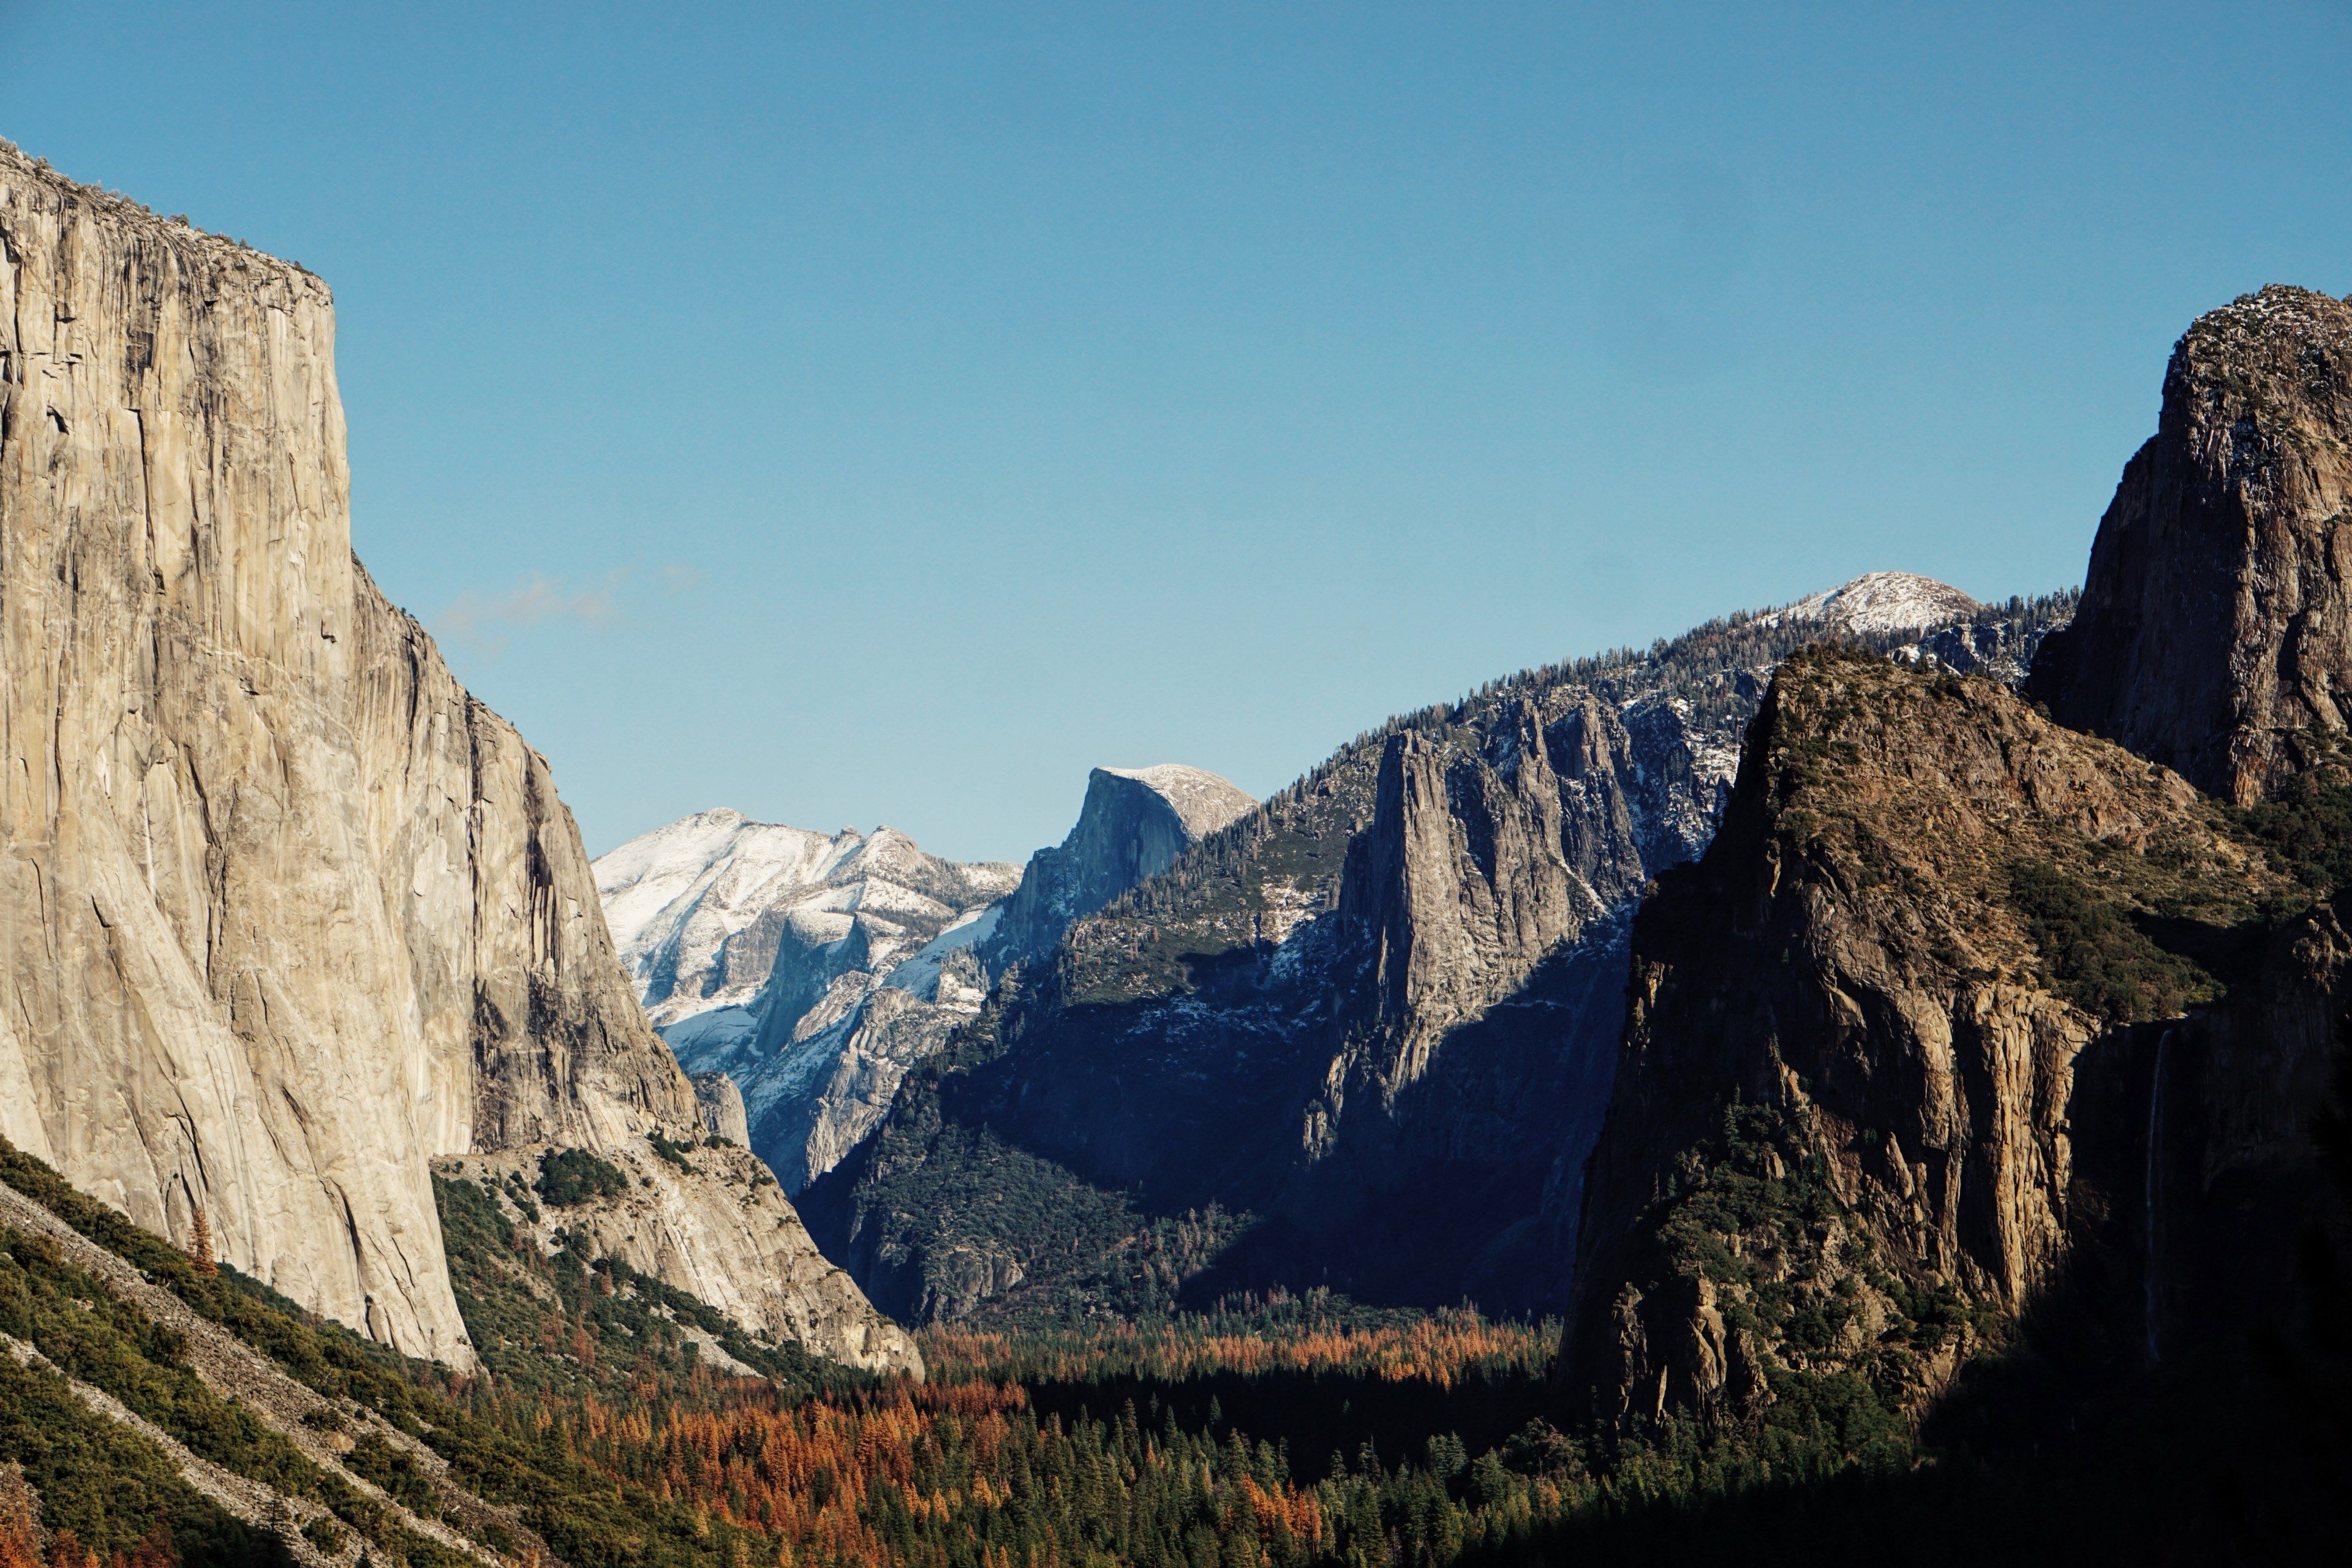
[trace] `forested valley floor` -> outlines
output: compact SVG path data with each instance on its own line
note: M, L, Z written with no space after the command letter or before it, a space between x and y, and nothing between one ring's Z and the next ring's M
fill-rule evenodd
M281 1562L298 1538L315 1558L376 1564L562 1560L577 1564L1182 1564L1192 1568L1708 1561L1811 1562L1902 1538L1910 1562L2031 1561L2141 1549L2179 1561L2273 1558L2342 1527L2340 1497L2317 1482L2342 1469L2347 1359L2344 1298L2316 1287L2300 1324L2130 1388L2055 1394L2024 1342L1955 1396L1949 1434L1907 1431L1860 1384L1790 1390L1760 1428L1729 1433L1683 1424L1626 1436L1581 1429L1553 1372L1559 1324L1372 1310L1326 1298L1246 1301L1159 1322L1012 1335L932 1331L928 1383L852 1374L745 1337L694 1300L608 1262L536 1251L480 1187L445 1183L441 1199L464 1307L485 1364L471 1375L399 1359L209 1261L178 1253L9 1150L0 1177L328 1400L305 1424L338 1428L339 1466L311 1464L232 1391L210 1388L191 1369L187 1341L66 1258L50 1236L0 1234L0 1331L37 1354L0 1356L0 1567ZM242 1521L190 1488L157 1444L77 1403L68 1379L100 1388L199 1458L288 1499L277 1521ZM509 1202L565 1198L570 1170Z

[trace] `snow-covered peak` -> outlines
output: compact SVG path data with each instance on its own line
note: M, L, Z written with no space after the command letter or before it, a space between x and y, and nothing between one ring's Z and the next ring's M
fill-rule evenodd
M1868 634L1924 629L1974 616L1983 608L1977 601L1955 587L1916 574L1874 571L1757 618L1766 626L1807 622L1819 623L1825 630Z
M853 832L833 835L752 821L737 809L719 808L698 813L628 841L593 862L596 888L614 942L625 964L643 982L645 961L690 910L706 909L728 935L754 918L772 889L819 884L864 841Z
M1102 767L1096 771L1116 777L1139 782L1166 800L1192 840L1204 837L1254 809L1257 801L1225 779L1205 770L1182 764L1162 763L1141 768Z
M730 807L696 814L631 840L593 862L598 890L614 941L656 1026L666 1028L719 1009L740 1009L745 1029L775 955L779 935L786 927L828 942L845 939L861 920L866 925L872 961L919 947L958 914L998 900L1018 884L1020 868L998 863L960 864L925 854L908 836L885 826L866 837L847 826L834 835L752 820Z

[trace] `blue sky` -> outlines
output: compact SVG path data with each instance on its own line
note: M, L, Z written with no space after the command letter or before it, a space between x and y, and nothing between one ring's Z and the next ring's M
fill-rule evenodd
M390 595L436 629L457 672L548 754L593 850L712 804L814 827L890 823L943 854L1016 858L1066 830L1090 764L1188 761L1264 795L1380 718L1523 666L1654 637L1882 567L1925 571L1986 597L2074 583L2120 465L2153 427L2164 357L2194 314L2271 280L2352 289L2352 11L2344 6L1727 7L36 5L0 0L0 133L67 172L306 263L335 287L359 552Z

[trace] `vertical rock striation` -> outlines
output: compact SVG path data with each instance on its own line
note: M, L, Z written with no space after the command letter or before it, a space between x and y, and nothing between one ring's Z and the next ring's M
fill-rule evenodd
M576 826L558 799L546 762L511 727L459 686L421 626L388 603L356 563L352 563L352 676L343 721L370 830L371 858L402 954L431 1073L426 1114L434 1154L542 1142L601 1148L653 1127L690 1128L700 1119L693 1088L646 1027L613 950ZM268 889L255 889L255 903L266 908Z
M2035 660L2032 690L2063 724L2107 737L2177 770L2205 791L2242 805L2278 793L2352 723L2352 306L2321 293L2274 285L2200 318L2176 346L2166 374L2158 433L2132 458L2097 531L2080 609L2071 629L2050 639Z
M577 833L539 755L457 683L419 626L387 603L353 560L330 292L310 274L61 178L0 144L0 1132L182 1246L203 1213L219 1257L408 1354L471 1359L448 1283L427 1164L434 1156L557 1144L607 1150L699 1123L695 1089L645 1023L612 949ZM780 1326L791 1319L756 1247L733 1250L716 1304ZM716 1191L678 1200L710 1217L737 1202ZM798 1226L771 1190L777 1227Z
M1607 915L1641 887L1645 873L1626 786L1634 772L1632 743L1619 718L1584 691L1555 705L1539 695L1511 703L1475 750L1408 731L1391 737L1381 759L1372 823L1350 846L1339 909L1362 928L1371 964L1375 1077L1393 1088L1421 1077L1437 1039L1520 988L1541 958Z

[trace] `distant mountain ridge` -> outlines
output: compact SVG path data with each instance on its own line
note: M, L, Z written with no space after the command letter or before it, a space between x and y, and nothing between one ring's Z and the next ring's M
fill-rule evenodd
M865 1100L895 1089L902 1063L980 1004L981 973L969 950L994 928L997 903L1019 883L1020 868L1003 863L961 864L929 855L896 829L826 834L753 820L729 807L697 814L623 844L593 863L600 895L647 1013L699 1084L721 1074L736 1085L751 1142L791 1193L829 1164L835 1144L862 1133Z
M928 855L893 828L828 835L751 820L730 807L699 813L631 840L595 861L596 882L624 960L641 985L646 1011L702 1086L722 1075L739 1088L751 1142L791 1194L832 1167L884 1114L908 1068L938 1049L955 1025L977 1013L993 977L1009 964L1049 952L1071 920L1094 911L1256 803L1205 769L1166 763L1093 770L1077 823L1061 846L1037 851L1025 872L1006 863L961 864ZM714 1123L732 1115L732 1106L713 1106Z
M1608 1100L1624 982L1626 919L1648 878L1704 850L1727 795L1743 730L1780 658L1828 637L1914 663L2021 679L2039 638L2071 612L2072 595L1989 606L1924 577L1878 574L1789 607L1726 618L1652 647L1520 673L1452 704L1394 719L1069 928L908 1080L870 1142L802 1194L819 1240L902 1319L1000 1321L1143 1310L1217 1289L1328 1285L1375 1300L1544 1310L1564 1302L1582 1163ZM955 1194L1005 1194L982 1209Z
M869 837L846 827L833 835L752 820L730 807L695 814L627 842L593 861L598 893L624 963L639 984L648 1018L669 1037L707 1047L751 1037L759 1031L754 1008L768 985L780 951L836 950L844 964L883 973L1013 890L1021 869L1006 863L958 863L926 854L903 835L881 826ZM855 953L839 946L856 935Z

